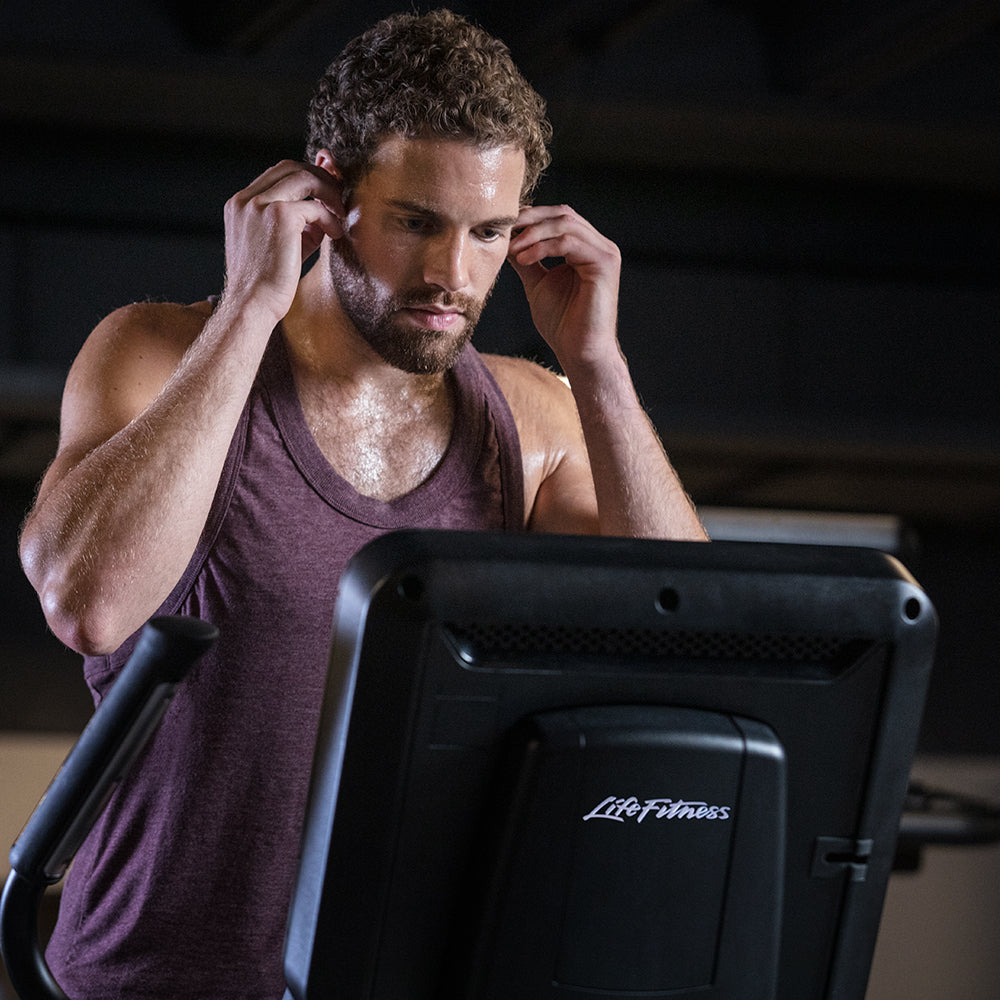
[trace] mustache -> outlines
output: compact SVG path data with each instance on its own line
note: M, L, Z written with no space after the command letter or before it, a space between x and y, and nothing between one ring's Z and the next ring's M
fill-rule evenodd
M395 298L397 308L407 308L438 307L458 310L464 313L477 313L481 308L482 304L480 300L468 295L461 293L446 292L431 286L420 288L413 288L398 294Z

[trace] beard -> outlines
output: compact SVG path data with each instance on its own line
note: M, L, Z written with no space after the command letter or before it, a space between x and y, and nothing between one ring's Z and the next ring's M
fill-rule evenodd
M470 340L492 287L482 300L462 294L445 292L434 286L426 285L392 293L383 290L360 261L350 241L345 238L333 242L329 268L333 286L342 309L361 337L381 359L393 367L411 374L437 374L451 369ZM457 309L462 312L464 321L445 331L419 329L402 322L398 315L400 310L431 305Z

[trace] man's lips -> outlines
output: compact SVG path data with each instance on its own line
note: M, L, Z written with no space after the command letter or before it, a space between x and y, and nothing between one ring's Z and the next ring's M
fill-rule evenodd
M464 317L464 312L459 309L431 304L423 304L421 305L409 305L402 310L413 320L425 328L433 330L449 330Z

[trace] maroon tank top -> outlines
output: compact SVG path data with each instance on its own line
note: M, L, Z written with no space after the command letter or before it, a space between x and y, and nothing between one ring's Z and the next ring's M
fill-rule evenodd
M517 433L508 405L478 354L468 346L453 371L457 403L453 437L434 475L410 493L387 503L358 494L326 461L308 430L297 396L282 335L273 335L231 446L216 496L195 556L159 614L193 614L217 625L222 634L215 648L195 665L152 739L82 848L65 882L59 920L47 953L55 975L70 998L280 998L284 990L281 954L312 758L338 581L347 561L367 540L402 527L521 530L524 523L522 467ZM135 635L111 656L85 659L85 677L99 702L135 645Z

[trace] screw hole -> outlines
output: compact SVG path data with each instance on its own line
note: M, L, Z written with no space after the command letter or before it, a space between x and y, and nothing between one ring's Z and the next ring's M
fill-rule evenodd
M671 613L676 611L679 607L680 599L678 592L673 587L665 587L659 593L656 602L657 609L662 613Z
M397 586L397 594L403 599L414 602L419 601L423 595L423 584L420 578L414 575L408 575L401 578Z

